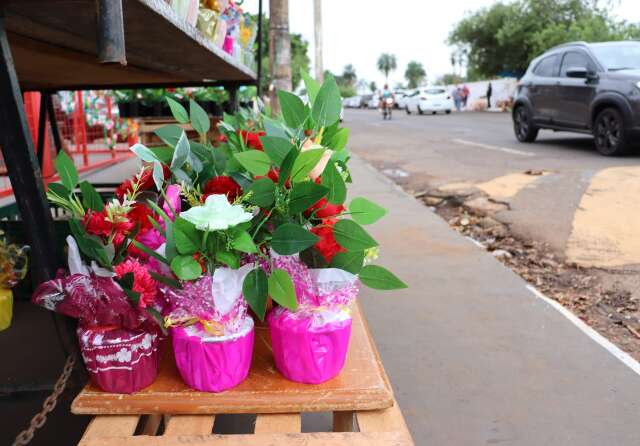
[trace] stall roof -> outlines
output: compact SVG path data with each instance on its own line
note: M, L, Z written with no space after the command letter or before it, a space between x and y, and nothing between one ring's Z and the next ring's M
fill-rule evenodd
M97 35L96 0L0 0L0 6L4 7L6 28L20 85L23 90L57 90L81 88L106 88L110 87L191 84L201 84L213 81L251 83L257 78L254 72L211 43L194 27L181 20L164 0L123 0L124 31L127 65L99 63L97 56Z

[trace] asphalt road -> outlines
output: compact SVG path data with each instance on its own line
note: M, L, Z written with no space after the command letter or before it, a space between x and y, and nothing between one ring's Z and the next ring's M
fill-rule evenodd
M495 199L509 203L510 209L498 213L496 217L509 224L516 233L545 242L568 260L582 265L608 268L627 267L640 264L640 243L635 230L640 214L637 202L640 191L640 155L618 158L608 158L597 154L590 136L541 130L538 140L531 144L519 143L514 137L509 113L485 113L466 112L447 115L408 115L403 111L396 111L392 121L383 121L378 111L347 109L344 124L351 129L350 149L393 177L407 189L419 191L440 187L455 189L479 188ZM545 175L533 176L522 173L530 169L544 171Z

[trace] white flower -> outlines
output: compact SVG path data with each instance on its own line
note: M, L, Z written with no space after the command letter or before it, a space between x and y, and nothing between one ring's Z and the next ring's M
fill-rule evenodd
M231 205L227 199L226 195L220 194L208 196L203 206L197 206L180 213L181 217L195 225L197 229L206 231L225 230L236 225L249 221L253 218L252 214L244 211L243 207L239 205Z

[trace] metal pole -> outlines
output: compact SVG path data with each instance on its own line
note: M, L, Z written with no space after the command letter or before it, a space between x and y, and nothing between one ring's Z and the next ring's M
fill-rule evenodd
M49 96L44 93L40 93L39 119L38 122L37 147L37 151L38 163L42 170L43 164L44 150L46 135L47 111L48 107L47 104Z
M56 153L60 153L62 149L62 144L59 131L57 119L55 113L53 101L53 95L47 92L43 92L43 94L47 94L48 98L47 103L49 120L55 148L56 148Z
M316 80L321 83L323 82L324 72L323 65L323 61L322 16L322 11L321 0L314 0L314 30L315 52L315 68Z
M263 53L262 41L263 13L263 0L259 0L258 21L257 35L258 43L257 54L258 52L257 61L257 97L260 98L262 94L262 73L263 69L262 65Z
M124 26L122 0L98 0L97 5L97 46L98 58L101 63L118 63L122 65L127 65L124 32Z
M274 113L279 113L280 111L277 94L277 90L292 91L291 62L291 47L289 29L289 7L288 0L270 0L270 19L269 42L269 55L271 84L269 86L271 101L271 107Z

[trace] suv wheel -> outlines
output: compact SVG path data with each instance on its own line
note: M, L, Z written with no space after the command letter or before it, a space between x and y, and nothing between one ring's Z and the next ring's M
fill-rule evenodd
M606 108L598 114L595 120L593 130L596 148L600 154L607 156L619 156L627 153L628 143L624 130L624 124L622 116L618 110L614 108Z
M515 135L520 142L534 142L537 137L539 130L533 123L528 109L525 106L521 105L515 109L513 119Z

